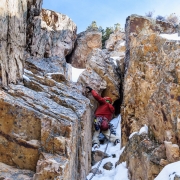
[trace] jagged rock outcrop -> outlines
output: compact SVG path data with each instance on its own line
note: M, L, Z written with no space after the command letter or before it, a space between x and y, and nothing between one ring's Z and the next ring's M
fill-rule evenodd
M109 39L105 42L105 46L108 51L110 51L110 56L113 57L119 57L124 58L125 54L125 33L118 30L111 34L110 35Z
M145 123L149 127L148 138L151 143L154 139L158 146L164 145L164 141L168 141L173 144L176 150L168 150L166 144L164 150L162 149L167 156L161 160L167 160L168 163L179 160L177 156L180 143L180 132L178 124L179 124L180 108L179 103L180 91L180 81L179 77L180 69L179 59L180 55L180 41L169 40L162 38L158 33L175 33L175 29L170 25L165 26L148 18L133 15L127 18L126 27L126 53L125 64L123 105L121 109L122 111L122 144L127 146L126 148L130 150L130 143L127 144L130 134L134 132L138 132ZM127 161L130 168L130 175L131 179L153 179L159 172L161 168L160 161L153 161L148 154L152 154L155 150L154 146L148 153L144 150L140 151L142 155L138 157L134 155L133 158L125 153L122 155ZM148 168L141 165L144 160L147 164L151 164L154 168ZM135 167L140 166L141 170L138 172L131 167ZM138 154L139 152L138 148L142 149L138 146L133 148ZM146 140L136 140L137 144ZM175 157L172 161L171 157ZM145 177L143 172L146 172Z
M29 22L27 32L27 46L28 44L27 50L31 56L38 58L45 58L57 56L60 57L64 57L69 54L72 50L74 46L74 43L76 39L76 32L77 28L75 24L68 16L48 10L42 9L41 13L37 17L36 13L32 18L29 14ZM31 8L29 11L30 15L31 13Z
M90 86L94 89L100 94L102 93L102 96L107 96L111 97L113 101L117 100L120 96L119 92L120 82L120 75L118 69L110 57L108 51L104 50L96 49L94 49L88 57L86 65L86 69L80 76L78 80L78 82L84 86ZM91 98L92 100L93 102L93 98Z
M102 33L98 31L87 30L87 31L82 32L78 34L76 42L75 47L72 53L68 58L68 62L70 62L71 63L73 67L80 68L85 68L86 66L88 55L94 50L92 49L98 48L102 49L102 41L101 43L102 37Z

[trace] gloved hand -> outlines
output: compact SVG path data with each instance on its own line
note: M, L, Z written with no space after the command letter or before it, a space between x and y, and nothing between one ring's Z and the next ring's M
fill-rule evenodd
M92 91L93 89L91 87L87 86L86 88L89 90L88 93Z

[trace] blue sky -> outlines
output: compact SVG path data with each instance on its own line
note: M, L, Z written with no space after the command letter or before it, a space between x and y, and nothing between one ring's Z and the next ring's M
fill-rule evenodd
M132 14L144 15L150 11L154 11L154 16L161 15L166 16L172 13L176 13L180 17L180 0L43 0L43 8L53 10L60 13L64 14L70 17L76 24L78 29L78 33L86 30L86 28L90 25L92 21L96 21L98 26L102 26L104 28L109 27L113 27L115 23L120 23L123 29L127 17Z

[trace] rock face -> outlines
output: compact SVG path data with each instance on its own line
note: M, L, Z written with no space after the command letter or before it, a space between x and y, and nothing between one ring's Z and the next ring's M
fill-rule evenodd
M72 51L76 37L76 26L67 16L47 10L41 10L42 1L28 1L24 3L17 1L4 1L0 6L7 7L4 8L0 17L1 31L6 33L2 37L8 37L8 39L1 39L1 61L1 66L0 70L2 82L0 86L0 161L0 178L23 179L36 179L40 180L49 179L63 179L84 180L90 169L91 164L91 111L88 99L82 95L82 87L70 82L71 66L66 63L65 56ZM23 81L17 85L14 84L23 77ZM14 70L6 63L12 63ZM9 85L4 91L1 87ZM11 50L13 44L15 49ZM24 47L27 42L27 48ZM6 57L11 58L9 61Z
M10 180L14 179L19 180L21 179L32 180L34 172L29 170L25 170L17 169L15 168L2 163L0 163L0 179L10 179Z
M113 57L124 57L125 55L125 33L118 30L111 34L110 35L109 39L105 42L105 46L108 51L110 51L110 56Z
M78 82L84 86L90 86L103 96L107 96L111 97L113 101L117 100L120 96L119 92L120 82L120 77L118 69L110 57L108 51L106 51L98 49L94 49L88 57L86 66L86 70L81 74L78 80Z
M179 125L180 108L179 104L180 90L180 81L179 77L180 69L179 59L180 55L180 41L168 40L160 37L159 33L174 33L175 31L171 25L164 26L157 22L156 23L150 19L133 15L127 18L126 29L126 45L127 43L126 52L125 64L124 85L124 91L122 111L122 139L123 147L125 144L130 151L130 143L127 144L130 134L138 131L145 123L149 128L148 137L143 140L138 140L135 142L140 143L149 139L146 143L150 143L155 140L157 144L153 148L153 146L148 150L141 150L142 152L137 156L133 154L133 159L130 155L124 154L124 159L127 160L130 171L130 179L153 179L159 172L161 166L159 165L160 161L151 159L148 154L155 153L156 146L164 145L164 140L175 145L165 145L164 153L166 154L166 157L162 157L162 160L166 160L170 163L179 160L180 133L178 123ZM142 164L143 160L150 167L145 167L137 164ZM139 166L141 170L137 171L131 167ZM137 154L141 151L137 150Z
M73 51L71 56L70 56L68 61L72 64L73 67L80 68L85 68L86 66L87 59L89 54L94 50L92 49L98 48L102 49L102 42L101 44L102 37L102 33L98 31L87 31L89 30L82 32L78 34L75 46L75 49Z
M47 10L42 9L42 10L39 16L29 17L29 22L27 32L27 37L28 51L33 57L42 58L54 57L55 56L64 57L69 54L72 50L74 46L74 43L76 39L76 30L77 28L73 21L67 16L53 11ZM31 8L29 13L31 14Z
M3 0L0 4L0 55L0 59L1 73L0 78L4 87L7 87L8 83L12 83L16 84L18 81L22 80L23 73L24 59L24 53L26 42L26 22L27 2L18 0Z

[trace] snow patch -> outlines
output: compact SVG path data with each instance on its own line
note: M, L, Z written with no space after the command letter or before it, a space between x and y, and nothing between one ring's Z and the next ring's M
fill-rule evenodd
M140 134L144 133L148 134L148 126L145 124L140 130L139 132L134 132L129 136L129 140L131 138L136 134L140 135Z
M175 175L179 175L180 177L180 161L174 163L172 163L165 166L159 174L154 180L174 180Z
M25 74L26 73L33 74L32 72L26 69L24 69Z
M23 79L28 82L32 81L24 74L23 75Z
M85 69L80 69L72 67L72 80L73 82L77 82L78 79L80 75Z
M110 57L116 66L117 66L117 62L115 61L120 60L120 57L118 56L113 56L111 57Z
M116 168L115 177L114 175L114 180L128 180L128 170L126 166L126 162L123 162L117 166Z
M139 135L143 133L144 133L148 134L148 126L146 124L140 129L139 134Z
M160 34L160 36L169 40L180 40L180 36L178 36L178 33L174 33L176 34Z
M125 46L125 41L124 41L120 43L121 46Z
M129 140L131 138L136 134L138 134L138 132L134 132L129 136Z

